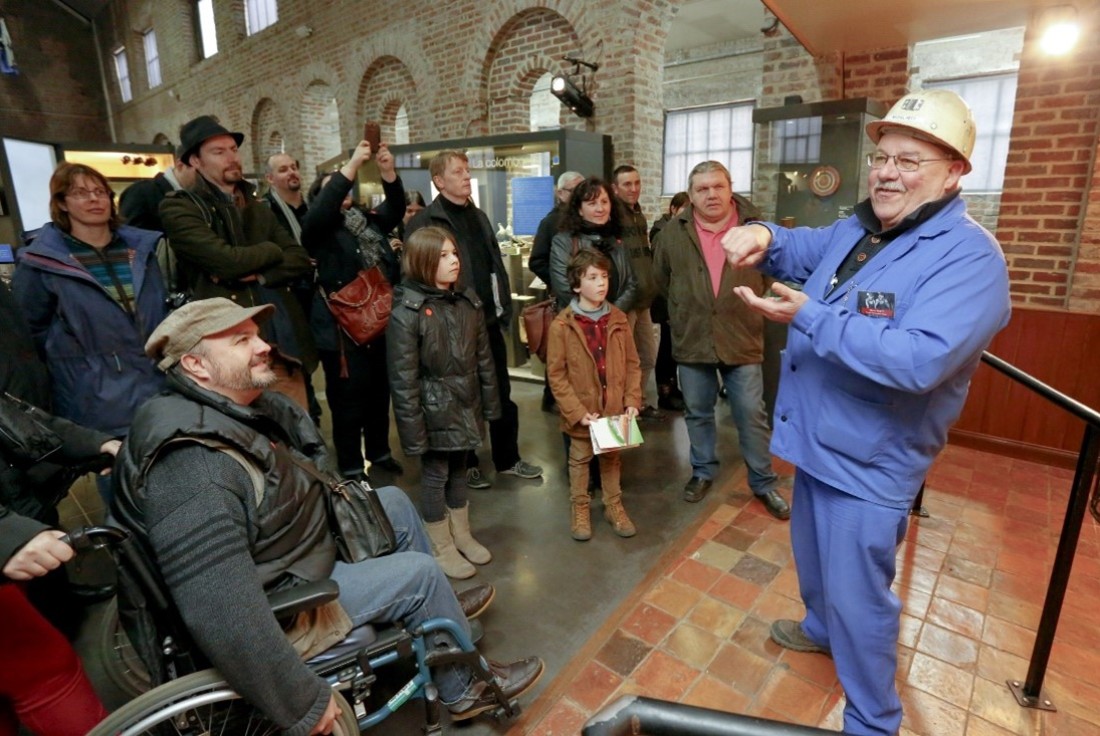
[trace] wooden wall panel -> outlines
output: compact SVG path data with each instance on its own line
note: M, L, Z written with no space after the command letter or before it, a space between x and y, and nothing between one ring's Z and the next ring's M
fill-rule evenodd
M1080 449L1084 428L1082 421L983 363L973 378L969 397L959 420L951 432L950 440L956 443L1034 460L1072 466ZM1009 325L992 341L990 352L1057 390L1095 409L1100 410L1100 315L1020 307L1016 305Z

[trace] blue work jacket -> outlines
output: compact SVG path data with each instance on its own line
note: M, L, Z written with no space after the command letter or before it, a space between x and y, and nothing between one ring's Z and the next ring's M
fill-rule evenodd
M889 507L908 508L963 407L970 380L986 347L1011 316L1008 277L1003 253L993 236L967 215L965 202L958 196L932 217L901 234L851 278L830 292L830 282L851 249L866 233L855 215L827 227L787 229L767 224L774 237L761 268L779 279L801 283L809 299L794 317L784 351L771 450L815 477L857 497Z

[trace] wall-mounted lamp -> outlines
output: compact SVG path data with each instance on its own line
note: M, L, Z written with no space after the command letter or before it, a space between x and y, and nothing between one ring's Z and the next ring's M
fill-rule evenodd
M1080 34L1080 29L1076 8L1071 5L1059 5L1046 8L1039 12L1038 23L1040 36L1039 45L1043 52L1049 55L1059 56L1069 53L1075 46Z
M586 75L580 75L580 67L584 66L594 72L598 70L599 65L566 55L563 60L574 64L574 69L572 75L560 74L553 77L550 87L551 93L575 114L584 118L592 117L594 113L594 103L587 93L588 80ZM582 85L579 89L570 77L580 76Z

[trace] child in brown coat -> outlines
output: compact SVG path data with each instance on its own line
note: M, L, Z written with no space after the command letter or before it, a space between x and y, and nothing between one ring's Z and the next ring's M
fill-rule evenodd
M571 438L569 460L572 537L580 542L591 538L590 501L587 491L588 465L594 454L588 427L602 416L626 415L636 417L641 403L639 359L626 314L607 301L610 261L602 253L582 249L572 257L567 271L570 287L576 295L569 306L561 311L550 325L547 368L550 386L562 417L561 427ZM619 536L632 537L636 531L623 506L620 481L621 459L617 450L598 455L605 517Z

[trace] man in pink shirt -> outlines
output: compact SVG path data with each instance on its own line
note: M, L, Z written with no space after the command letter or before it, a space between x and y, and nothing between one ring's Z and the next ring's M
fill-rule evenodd
M769 449L770 434L763 398L763 319L734 294L735 286L746 286L762 296L768 284L755 269L732 268L727 263L720 239L729 229L761 215L750 201L733 193L730 172L718 161L706 161L695 166L689 177L690 204L661 230L655 241L654 268L659 287L668 300L673 355L679 366L679 380L685 403L685 421L689 436L692 476L683 489L684 501L696 502L702 499L711 487L719 465L716 449L715 407L721 378L737 430L741 453L748 469L748 484L770 514L779 519L789 519L790 508L777 490L778 478L773 469Z

